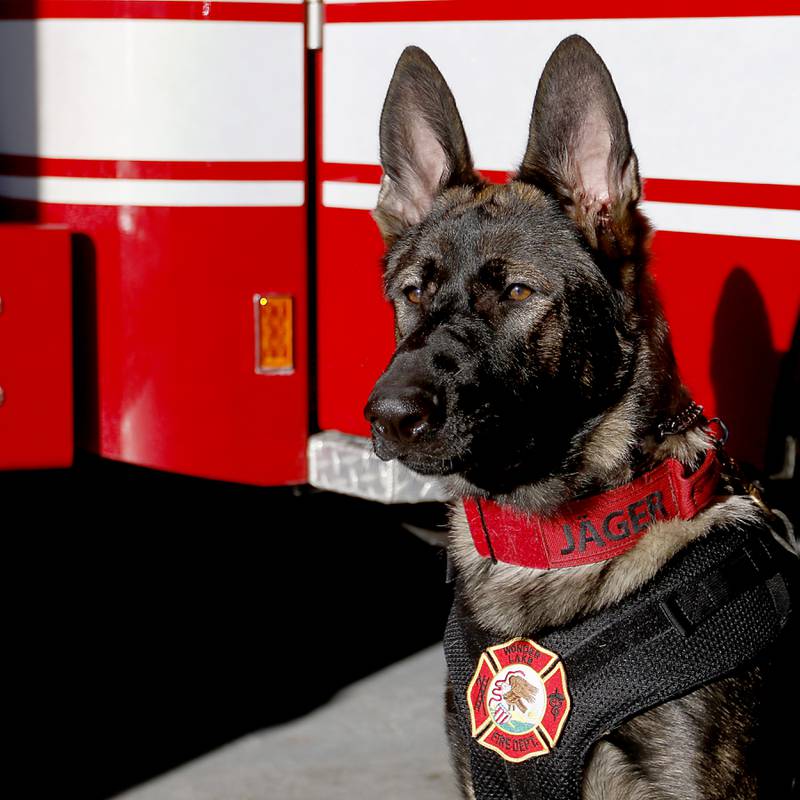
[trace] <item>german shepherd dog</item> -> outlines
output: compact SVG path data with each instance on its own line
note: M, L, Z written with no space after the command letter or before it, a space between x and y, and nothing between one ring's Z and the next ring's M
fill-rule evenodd
M701 423L664 438L657 435L658 423L676 416L692 402L679 377L668 330L647 266L651 227L638 207L642 186L623 108L606 65L586 40L573 35L560 43L545 66L535 97L526 152L517 174L504 185L489 184L474 170L464 129L451 91L432 60L420 48L408 47L401 55L389 87L380 123L380 152L383 175L375 217L385 242L385 291L395 310L396 351L366 404L375 453L383 460L396 459L420 474L442 476L456 497L485 498L525 513L546 515L572 499L618 487L670 457L693 470L714 443ZM583 763L582 792L585 800L785 797L788 758L779 745L788 735L762 717L764 708L780 708L795 688L767 682L759 667L750 667L639 714L601 738ZM758 520L760 512L750 496L736 493L723 483L718 498L693 518L655 522L631 550L609 561L546 571L492 561L476 553L462 504L453 508L448 552L457 574L456 590L475 622L505 639L550 630L620 602L656 575L680 550L710 531ZM456 734L452 693L448 687L446 703L453 761L464 797L475 797L466 747Z

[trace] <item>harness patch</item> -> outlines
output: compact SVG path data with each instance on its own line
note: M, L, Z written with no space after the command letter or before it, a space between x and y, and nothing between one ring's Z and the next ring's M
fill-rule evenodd
M549 753L556 744L570 711L570 700L567 688L564 666L557 655L528 639L519 637L486 649L481 655L477 667L467 689L467 696L472 736L482 745L496 752L507 761L518 762Z

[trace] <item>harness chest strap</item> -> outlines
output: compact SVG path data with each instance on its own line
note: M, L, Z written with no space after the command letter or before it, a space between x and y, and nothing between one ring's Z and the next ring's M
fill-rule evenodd
M714 495L720 470L717 452L713 447L707 453L700 467L688 476L681 462L671 458L624 486L566 504L553 517L531 516L486 499L464 499L464 506L474 544L479 554L494 561L541 569L575 566L610 559L630 549L654 522L676 518L691 519L709 504Z
M570 711L558 741L541 755L513 764L479 742L492 727L472 734L468 690L485 651L506 638L479 627L462 606L458 590L445 633L445 653L463 745L468 751L476 800L580 800L582 768L594 742L632 716L717 679L754 660L781 642L790 642L798 621L791 607L797 603L798 560L775 542L767 526L752 525L742 529L713 532L694 543L638 593L617 605L555 631L536 636L537 643L563 661ZM524 739L503 733L511 750Z

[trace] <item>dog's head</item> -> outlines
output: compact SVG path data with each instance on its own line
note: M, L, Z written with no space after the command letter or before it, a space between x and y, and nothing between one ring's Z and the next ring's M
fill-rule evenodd
M630 381L639 304L637 300L649 227L637 208L641 190L636 157L631 146L626 117L606 66L586 40L574 35L560 43L546 65L535 96L527 148L517 176L505 185L489 185L474 171L466 136L451 92L436 66L422 50L409 46L399 59L387 95L380 123L380 152L384 175L375 217L386 243L385 290L395 309L397 350L371 394L364 413L371 424L375 451L383 459L396 458L418 473L443 475L456 474L485 491L504 492L565 468L578 433L618 400Z

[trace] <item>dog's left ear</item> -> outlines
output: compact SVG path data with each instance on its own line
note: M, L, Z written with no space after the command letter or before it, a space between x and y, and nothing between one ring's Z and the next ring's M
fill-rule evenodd
M605 259L615 260L631 255L646 224L635 208L642 192L637 160L630 141L627 119L608 69L591 45L582 37L574 35L562 41L550 57L541 76L534 102L527 149L517 177L523 181L535 184L556 197L567 215L573 219L589 245Z
M408 227L419 222L429 211L437 195L450 186L478 183L479 179L473 170L470 152L460 116L448 85L430 57L418 47L408 46L400 56L385 99L380 122L380 158L383 175L378 203L373 215L388 246Z

